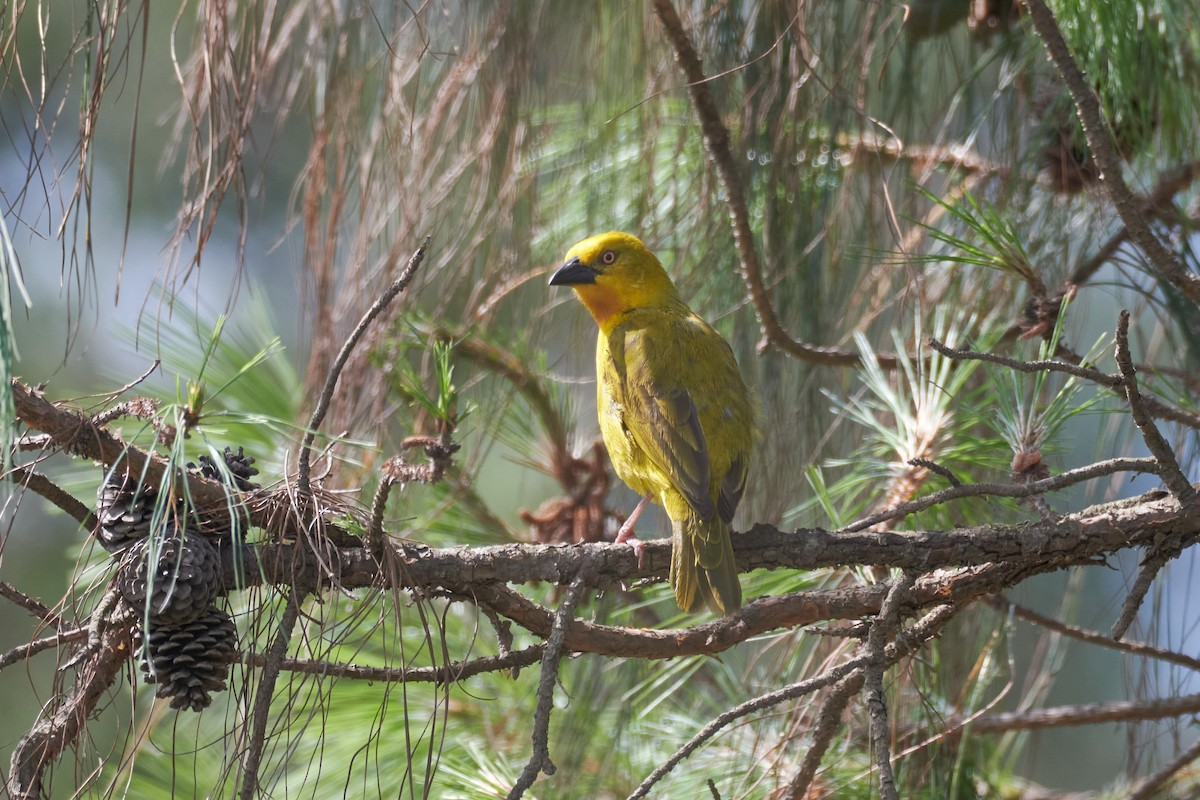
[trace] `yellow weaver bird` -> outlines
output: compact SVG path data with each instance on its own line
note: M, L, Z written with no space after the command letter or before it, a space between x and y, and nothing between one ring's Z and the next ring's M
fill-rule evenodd
M641 545L632 533L635 521L650 499L663 505L673 524L670 580L680 609L691 613L706 605L717 614L731 614L741 606L741 589L732 547L730 525L744 489L756 427L753 395L744 383L730 347L718 333L686 305L655 255L636 236L610 231L585 239L568 250L565 263L551 276L550 285L570 286L598 323L597 358L597 400L600 428L617 475L643 497L618 533L617 541Z

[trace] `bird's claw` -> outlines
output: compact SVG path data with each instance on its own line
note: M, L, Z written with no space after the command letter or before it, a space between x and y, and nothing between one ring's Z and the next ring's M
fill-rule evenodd
M638 559L638 566L641 570L644 565L645 542L639 539L636 534L633 526L627 523L619 529L614 543L619 544L629 544L633 547Z

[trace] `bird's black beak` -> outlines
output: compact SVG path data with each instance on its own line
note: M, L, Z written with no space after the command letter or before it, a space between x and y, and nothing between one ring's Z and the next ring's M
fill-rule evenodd
M549 282L550 285L565 285L594 284L599 273L591 267L584 264L577 256L567 262L555 271Z

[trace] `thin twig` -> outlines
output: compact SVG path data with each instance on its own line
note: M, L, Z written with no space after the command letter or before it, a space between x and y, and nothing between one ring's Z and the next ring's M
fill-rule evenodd
M0 655L0 670L31 657L46 650L86 639L88 635L87 629L81 628L73 628L15 647Z
M1058 490L1088 480L1125 471L1157 474L1159 463L1155 458L1115 458L1072 470L1026 484L966 484L950 487L870 516L852 523L840 530L848 532L857 532L889 519L908 515L951 500L967 497L982 497L987 496L1023 498Z
M905 570L892 584L877 616L871 624L864 651L869 661L863 671L867 707L869 714L869 729L874 762L879 774L879 795L882 800L898 800L895 778L891 764L888 715L883 686L883 678L887 664L884 652L890 635L900 627L900 610L919 574L914 570Z
M931 347L947 357L958 360L977 360L1000 365L1016 371L1029 373L1044 372L1062 372L1101 385L1115 392L1123 387L1123 378L1119 375L1111 375L1080 364L1055 359L1024 361L986 353L951 348L932 338L927 341ZM1154 396L1142 396L1142 403L1151 417L1178 423L1196 429L1200 429L1200 416L1167 403ZM1065 357L1070 353L1061 347L1057 355ZM1077 361L1083 360L1075 355Z
M999 365L1015 371L1026 373L1061 372L1110 388L1118 388L1122 382L1121 377L1107 374L1095 369L1056 360L1035 360L1027 361L1000 356L994 354L950 347L930 336L926 342L937 352L951 359L980 361Z
M924 468L946 479L951 485L955 487L963 485L961 480L956 476L952 470L930 459L924 458L913 458L908 460L907 465Z
M270 708L276 682L304 601L309 592L294 586L289 593L274 639L267 653L250 715L249 728L250 732L246 751L239 766L240 796L243 800L251 800L259 795L258 778L265 742Z
M540 660L546 646L542 643L518 650L474 659L454 662L439 666L419 667L382 667L304 659L284 658L280 663L280 668L285 671L378 683L431 683L442 684L455 683L477 675L493 672L518 670ZM240 661L250 666L263 667L267 664L268 655L260 652L246 652L241 655ZM0 668L4 664L0 658Z
M131 621L123 625L106 626L101 647L82 665L74 685L67 696L56 698L29 732L24 736L13 750L8 781L9 796L15 800L37 800L44 795L43 777L45 772L64 749L77 739L95 710L97 705L116 681L129 657Z
M1115 358L1121 372L1132 419L1142 434L1146 446L1159 464L1159 474L1167 488L1178 498L1181 504L1186 504L1194 499L1196 492L1180 468L1172 449L1154 423L1146 409L1138 387L1128 343L1129 312L1123 309L1119 317L1115 340ZM1182 551L1179 545L1147 550L1141 561L1137 577L1123 603L1122 610L1112 628L1112 637L1117 640L1123 637L1135 620L1139 610L1155 578L1162 567Z
M1143 207L1153 214L1169 202L1174 209L1173 197L1188 187L1200 172L1200 160L1194 160L1162 172L1150 193L1141 199ZM1122 245L1130 238L1129 229L1123 226L1099 247L1087 261L1077 266L1068 280L1069 284L1078 286L1088 282L1097 271L1115 255Z
M796 773L792 778L783 796L783 800L805 800L809 795L809 789L823 758L841 725L842 715L851 698L862 689L864 682L864 671L858 670L848 675L832 687L825 697L810 735L809 746Z
M1148 450L1160 464L1158 473L1167 487L1182 503L1188 503L1197 493L1183 473L1172 449L1154 423L1147 410L1140 392L1129 349L1128 332L1130 317L1128 310L1121 310L1115 336L1115 359L1122 376L1124 387L1132 418L1142 435Z
M1164 796L1159 790L1175 775L1200 757L1200 740L1197 740L1177 757L1158 771L1144 778L1131 788L1126 800L1149 800ZM1190 797L1195 797L1194 792Z
M407 288L424 258L430 240L428 236L414 253L402 272L366 312L337 355L328 372L325 384L307 427L298 458L297 475L298 490L301 495L310 495L310 462L313 443L330 405L341 372L355 347L371 323L390 303L398 294Z
M1123 602L1121 612L1111 628L1111 636L1113 640L1121 640L1135 621L1148 592L1158 574L1164 566L1182 551L1178 546L1155 550L1147 549L1139 563L1138 574Z
M557 769L550 758L548 742L550 714L553 707L554 688L558 680L558 669L564 649L566 631L574 617L575 608L582 594L584 583L582 576L577 576L570 584L554 617L554 622L543 653L532 733L533 752L529 761L507 796L508 800L519 800L541 773L553 775Z
M33 491L76 520L86 530L96 530L97 521L89 508L75 497L60 487L43 474L27 466L13 465L5 477L13 482Z
M13 586L5 581L0 581L0 596L20 606L36 617L55 628L59 628L63 623L60 615L49 607Z
M985 599L986 603L1002 613L1008 613L1054 632L1088 643L1111 649L1177 664L1193 670L1200 670L1200 659L1175 651L1139 642L1119 641L1114 640L1111 635L1068 624L1013 602L1004 596L997 595Z
M646 797L650 789L676 766L723 729L737 720L753 713L808 694L835 683L866 667L870 659L865 655L847 661L818 675L749 700L723 713L711 721L646 778L629 797L628 800ZM906 630L902 631L885 648L884 659L887 664L894 663L937 634L941 629L958 611L958 607L949 603L937 606Z
M373 498L371 516L365 538L368 546L375 554L380 554L386 540L386 535L383 529L383 524L387 501L394 483L385 468L381 474L381 479Z
M1066 84L1075 106L1090 150L1100 170L1100 181L1114 205L1132 240L1160 273L1194 303L1200 304L1200 277L1190 273L1179 257L1162 243L1147 222L1142 205L1123 179L1121 161L1115 149L1095 91L1088 83L1070 51L1053 14L1043 0L1025 0L1033 26L1045 45L1049 56Z
M1171 718L1200 713L1200 693L1159 699L1130 701L1126 700L1035 709L1023 711L999 713L980 717L971 723L971 730L976 733L1001 733L1016 730L1030 730L1100 724L1121 721L1142 721Z

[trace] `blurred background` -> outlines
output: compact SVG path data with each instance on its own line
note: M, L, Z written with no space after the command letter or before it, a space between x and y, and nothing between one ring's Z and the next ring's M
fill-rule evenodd
M16 375L58 399L99 411L120 388L151 371L129 392L180 406L202 384L207 417L189 448L245 446L266 485L283 483L333 355L426 235L430 251L416 282L352 354L325 426L329 488L344 489L347 505L368 506L379 466L404 438L453 417L462 451L445 483L395 494L387 530L434 546L610 539L616 519L581 512L580 494L608 489L607 507L626 514L638 499L605 471L594 413L594 323L569 294L545 284L571 243L601 230L630 230L657 252L689 303L728 338L763 407L764 430L738 523L831 528L945 485L909 458L930 458L964 479L1003 481L1146 452L1120 402L1089 384L941 360L926 337L1028 359L1066 353L1113 372L1111 337L1119 308L1133 312L1132 344L1148 390L1194 411L1198 313L1127 244L1065 91L1018 4L996 0L815 3L697 1L676 5L702 60L741 175L768 298L788 337L840 351L832 366L764 344L730 229L728 198L707 156L681 71L650 5L635 3L135 3L61 0L0 6L0 181ZM446 690L385 688L297 673L283 692L263 782L291 795L503 796L526 760L536 670L481 677ZM643 664L582 657L565 664L550 748L560 772L535 786L536 797L621 797L714 715L759 693L804 677L844 650L801 631L782 631L715 658ZM1192 0L1050 3L1104 110L1133 188L1156 199L1147 211L1166 243L1196 269L1200 14ZM898 751L935 736L951 715L1196 692L1193 673L1075 642L982 606L890 679ZM909 797L1047 797L1078 790L1113 796L1196 738L1189 718L938 739L897 762ZM154 707L143 687L124 686L58 768L53 794L221 795L236 762L220 741L239 721L236 689L195 718ZM407 599L359 591L314 604L297 655L367 664L426 663L495 651L494 636L472 607L431 600L434 621L417 624ZM4 509L0 580L82 619L109 574L106 557L75 524L37 497L11 491ZM778 797L802 755L816 705L809 698L730 731L706 748L704 766L670 777L662 796L699 797L712 776L724 797ZM1107 631L1137 564L1134 558L1027 581L1010 598L1066 622ZM0 764L65 677L45 654L0 671ZM1132 637L1195 653L1189 553L1162 574ZM865 710L853 704L812 796L868 796ZM684 626L666 590L652 587L587 599L580 613L615 625ZM902 521L911 529L1038 519L1038 509L995 498L937 507ZM1116 477L1046 498L1058 513L1155 488L1154 479ZM746 597L873 579L840 571L749 575ZM233 599L244 647L253 649L279 607L268 592ZM56 455L41 468L90 505L102 476L99 467ZM42 635L22 608L0 603L0 650ZM1196 480L1193 434L1162 426ZM642 519L645 532L670 530L659 513ZM134 420L122 432L135 441L147 432ZM546 602L555 587L521 587ZM255 672L236 666L234 686Z

